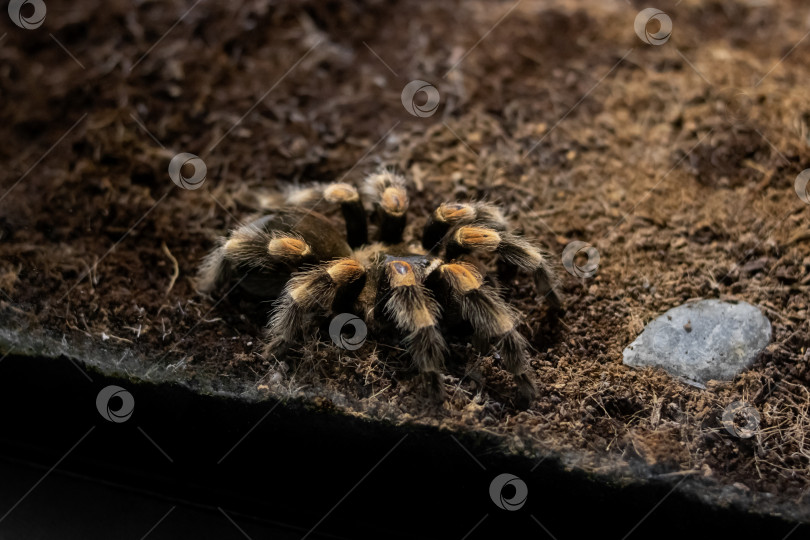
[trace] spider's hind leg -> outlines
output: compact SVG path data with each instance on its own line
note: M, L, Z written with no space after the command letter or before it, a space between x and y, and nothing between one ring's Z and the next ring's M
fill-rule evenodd
M346 183L337 182L325 185L319 185L291 191L287 194L286 203L292 205L314 209L320 202L325 201L330 204L339 205L345 222L347 243L354 249L368 242L368 230L366 214L360 195L355 187Z
M446 246L446 255L448 259L477 250L493 252L497 253L502 261L507 264L531 273L534 279L538 294L547 300L553 309L558 312L562 309L562 302L559 294L556 275L546 253L522 237L512 234L507 231L499 231L487 226L467 225L458 227L447 235Z
M536 396L536 389L530 374L527 354L528 342L518 331L518 317L514 309L504 302L495 290L484 284L483 277L474 266L468 263L455 261L451 263L442 265L430 277L430 282L437 290L440 297L446 298L454 305L459 306L460 317L471 324L474 334L474 343L479 350L486 351L487 346L494 345L501 357L504 367L513 375L518 391L516 403L520 408L527 408Z
M328 202L333 203L340 204L346 225L347 233L347 241L352 248L356 248L365 244L368 242L368 233L367 220L364 207L356 188L348 184L340 183L335 183L326 187L324 191L324 197Z

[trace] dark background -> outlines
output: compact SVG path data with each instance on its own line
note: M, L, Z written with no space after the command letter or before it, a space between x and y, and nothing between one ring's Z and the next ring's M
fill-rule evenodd
M48 360L9 356L0 363L0 410L2 414L0 509L5 514L33 485L38 484L0 523L0 538L38 539L150 538L302 538L320 521L310 538L465 538L488 538L518 535L533 538L577 539L589 534L602 538L731 537L781 539L796 526L776 519L708 509L677 493L666 496L671 486L662 485L628 489L592 482L579 474L563 472L557 463L504 458L485 443L462 439L465 449L446 433L373 425L344 417L281 405L265 416L272 403L251 404L199 395L186 390L110 379L91 371L84 374L68 359ZM511 513L495 506L488 494L490 480L506 471L525 480L529 493L525 507ZM135 400L134 414L124 423L107 422L96 409L95 396L110 383L129 389ZM258 426L218 465L220 458L258 422ZM93 428L88 435L65 457L65 453ZM57 461L59 468L45 475ZM792 537L803 538L801 528Z

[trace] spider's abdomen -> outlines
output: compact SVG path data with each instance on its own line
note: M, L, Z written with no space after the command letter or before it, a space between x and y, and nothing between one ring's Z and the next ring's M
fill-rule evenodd
M329 221L326 217L319 213L294 207L275 210L257 219L249 225L275 237L287 234L305 244L305 251L297 254L291 251L286 257L284 253L272 253L268 250L269 257L267 263L257 268L237 268L237 273L246 276L240 286L251 293L266 298L274 298L279 296L292 273L301 270L303 266L321 261L345 257L351 255L351 249L341 233ZM288 242L286 246L294 247L295 243Z
M340 231L323 215L317 212L305 210L300 208L291 207L274 210L251 223L268 233L290 233L301 237L311 250L314 257L319 261L348 256L351 254L351 249Z
M351 249L342 235L322 214L294 207L286 207L272 210L233 231L220 248L210 255L201 272L204 288L210 289L220 281L238 280L239 286L250 294L269 299L278 297L293 273L302 270L305 266L351 255Z

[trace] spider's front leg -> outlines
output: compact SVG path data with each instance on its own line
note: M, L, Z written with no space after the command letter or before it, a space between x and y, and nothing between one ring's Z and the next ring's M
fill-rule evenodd
M290 280L276 303L267 328L268 341L264 349L265 356L283 356L295 342L312 328L320 316L330 313L336 302L350 302L358 296L365 282L366 273L364 268L357 260L345 258L320 265L310 270L294 275Z
M507 223L499 208L494 205L483 202L469 203L444 203L438 206L429 217L423 229L422 247L430 252L437 252L443 245L443 241L450 230L463 225L475 224L487 227L497 231L506 231L508 227Z
M532 274L536 285L538 294L547 299L552 308L559 311L562 307L562 302L558 292L556 275L549 261L548 255L530 242L519 236L512 234L507 231L498 231L488 226L464 225L456 228L449 233L446 238L446 257L451 260L463 254L478 250L498 253L503 262Z
M387 293L387 299L383 307L385 314L392 320L399 331L405 334L404 343L422 377L425 381L432 396L438 400L444 400L444 390L441 371L447 347L438 325L440 312L438 304L418 278L411 265L404 261L394 261L384 264L384 276L390 289Z
M485 285L481 274L472 264L461 262L453 262L440 266L429 278L429 282L435 287L440 298L444 298L458 307L461 318L472 326L476 343L479 349L494 344L502 359L504 366L513 376L518 388L516 405L521 408L527 408L536 396L536 389L530 374L527 351L528 343L517 329L519 319L514 309L504 302L494 289Z

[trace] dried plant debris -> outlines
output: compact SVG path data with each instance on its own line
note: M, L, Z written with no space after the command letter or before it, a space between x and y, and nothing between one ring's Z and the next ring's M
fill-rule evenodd
M0 50L3 169L0 173L0 316L5 344L47 335L57 344L96 344L98 351L126 349L146 374L253 388L255 398L320 396L350 414L459 429L481 429L501 437L515 452L556 452L587 471L631 471L638 462L657 474L681 473L801 504L810 484L809 368L810 202L807 186L810 42L804 39L810 7L801 2L661 2L662 16L632 25L641 8L622 3L524 1L516 7L485 2L368 2L203 3L190 10L186 3L82 2L68 11L47 13L47 28L10 27ZM249 219L260 196L316 182L357 182L382 164L411 178L409 238L438 204L449 200L494 202L523 235L549 247L559 267L566 312L556 326L536 300L529 275L503 276L504 299L525 315L520 331L529 340L538 396L525 412L510 404L511 378L492 354L479 354L462 341L450 346L446 384L453 388L442 408L429 408L421 398L402 347L394 343L348 351L334 347L326 334L301 344L294 363L263 356L259 344L270 307L235 290L218 301L197 292L192 279L200 262L220 238ZM751 367L730 381L692 388L655 369L638 370L622 365L622 351L655 316L698 297L740 300L759 306L772 323L773 340Z

